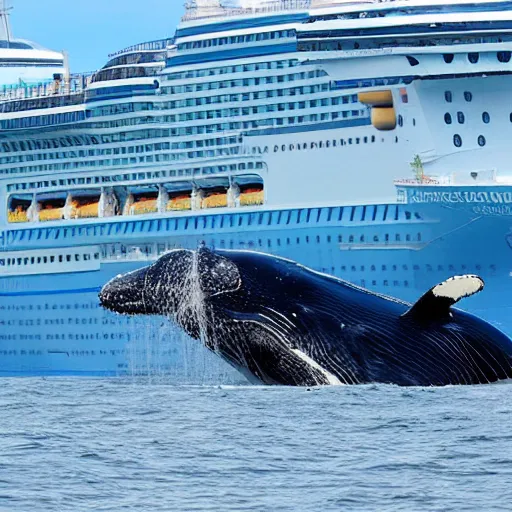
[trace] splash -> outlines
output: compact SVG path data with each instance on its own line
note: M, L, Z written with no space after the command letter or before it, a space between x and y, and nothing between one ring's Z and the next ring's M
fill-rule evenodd
M209 320L205 304L205 293L201 284L200 261L200 251L186 251L185 256L177 266L175 261L174 266L156 285L157 289L169 287L177 288L178 296L166 305L166 316L141 316L131 317L131 334L129 346L129 373L132 377L143 378L149 383L169 382L173 384L196 385L244 384L245 379L227 363L206 347L215 348L209 343L208 330ZM169 301L169 296L162 293L162 300Z

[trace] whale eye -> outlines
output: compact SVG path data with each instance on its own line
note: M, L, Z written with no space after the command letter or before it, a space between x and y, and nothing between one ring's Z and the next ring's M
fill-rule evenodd
M198 251L198 267L200 283L203 293L212 296L237 290L240 287L241 279L240 273L236 264L230 260L207 249L202 249Z

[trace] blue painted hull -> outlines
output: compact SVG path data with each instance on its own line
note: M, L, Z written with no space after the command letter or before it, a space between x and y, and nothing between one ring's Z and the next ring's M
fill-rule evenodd
M187 220L190 232L165 229L164 222L143 233L134 232L117 235L116 243L166 243L176 247L196 247L199 240L218 247L260 250L293 259L316 270L332 274L375 291L407 300L414 301L433 285L455 274L477 273L487 282L485 292L462 303L462 308L478 314L512 335L512 309L510 248L508 238L512 216L479 216L469 209L454 209L436 205L421 205L413 208L409 205L347 207L341 216L336 208L314 209L302 215L303 222L286 224L287 214L274 212L263 212L252 214L269 220L246 229L240 221L227 220L221 228L219 213L217 231L202 227L204 218ZM144 266L148 261L124 261L102 262L99 271L77 273L8 277L0 278L0 375L73 375L104 376L150 374L171 376L178 382L238 381L240 376L223 362L174 328L166 318L132 318L115 315L100 308L96 292L115 275ZM76 232L82 239L70 240L66 246L106 242L108 228L92 225L85 231ZM59 236L27 242L28 236L10 235L19 249L64 246ZM383 207L388 209L383 218L380 213Z

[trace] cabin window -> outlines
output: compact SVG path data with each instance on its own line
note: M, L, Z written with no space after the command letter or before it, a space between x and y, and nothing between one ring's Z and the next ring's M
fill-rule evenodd
M468 54L468 59L470 63L474 64L478 63L479 59L479 53L475 52L471 52L469 53Z
M398 118L398 125L402 128L404 123L402 115L399 115Z
M453 138L453 142L455 146L459 148L460 147L462 146L462 140L460 136L461 135L455 134Z
M467 102L471 102L473 97L472 93L468 91L465 91L464 94L464 98Z
M452 63L454 58L454 54L450 54L452 53L448 54L443 54L443 58L446 64L447 63Z
M464 124L465 120L465 118L464 113L459 111L458 113L457 111L457 120L459 124Z
M445 113L444 118L445 123L448 125L450 125L452 122L452 118L450 114L449 113Z
M485 124L488 124L490 121L490 116L488 112L483 112L482 115L482 119Z
M486 142L485 136L481 135L478 138L478 145L482 147L485 146Z
M501 51L497 52L497 57L498 61L503 63L507 63L510 61L511 57L511 52L509 51Z
M444 96L445 94L445 100L447 103L451 103L453 100L452 92L450 91L445 91Z

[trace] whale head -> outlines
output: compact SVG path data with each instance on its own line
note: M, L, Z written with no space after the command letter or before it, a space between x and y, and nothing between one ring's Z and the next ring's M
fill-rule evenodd
M249 251L218 251L202 247L197 250L175 250L166 254L150 266L116 277L104 286L100 293L100 302L103 307L117 313L129 315L164 315L169 317L193 338L199 339L210 349L225 359L252 381L271 383L316 385L330 383L330 378L299 350L294 340L296 335L294 322L296 305L292 297L300 297L299 266L292 262Z
M203 300L216 295L236 290L240 284L240 276L236 265L228 259L205 248L201 248L197 251L179 249L168 252L152 265L115 277L102 288L99 297L102 306L117 313L131 315L171 315L176 313L183 307L183 303L193 300Z

